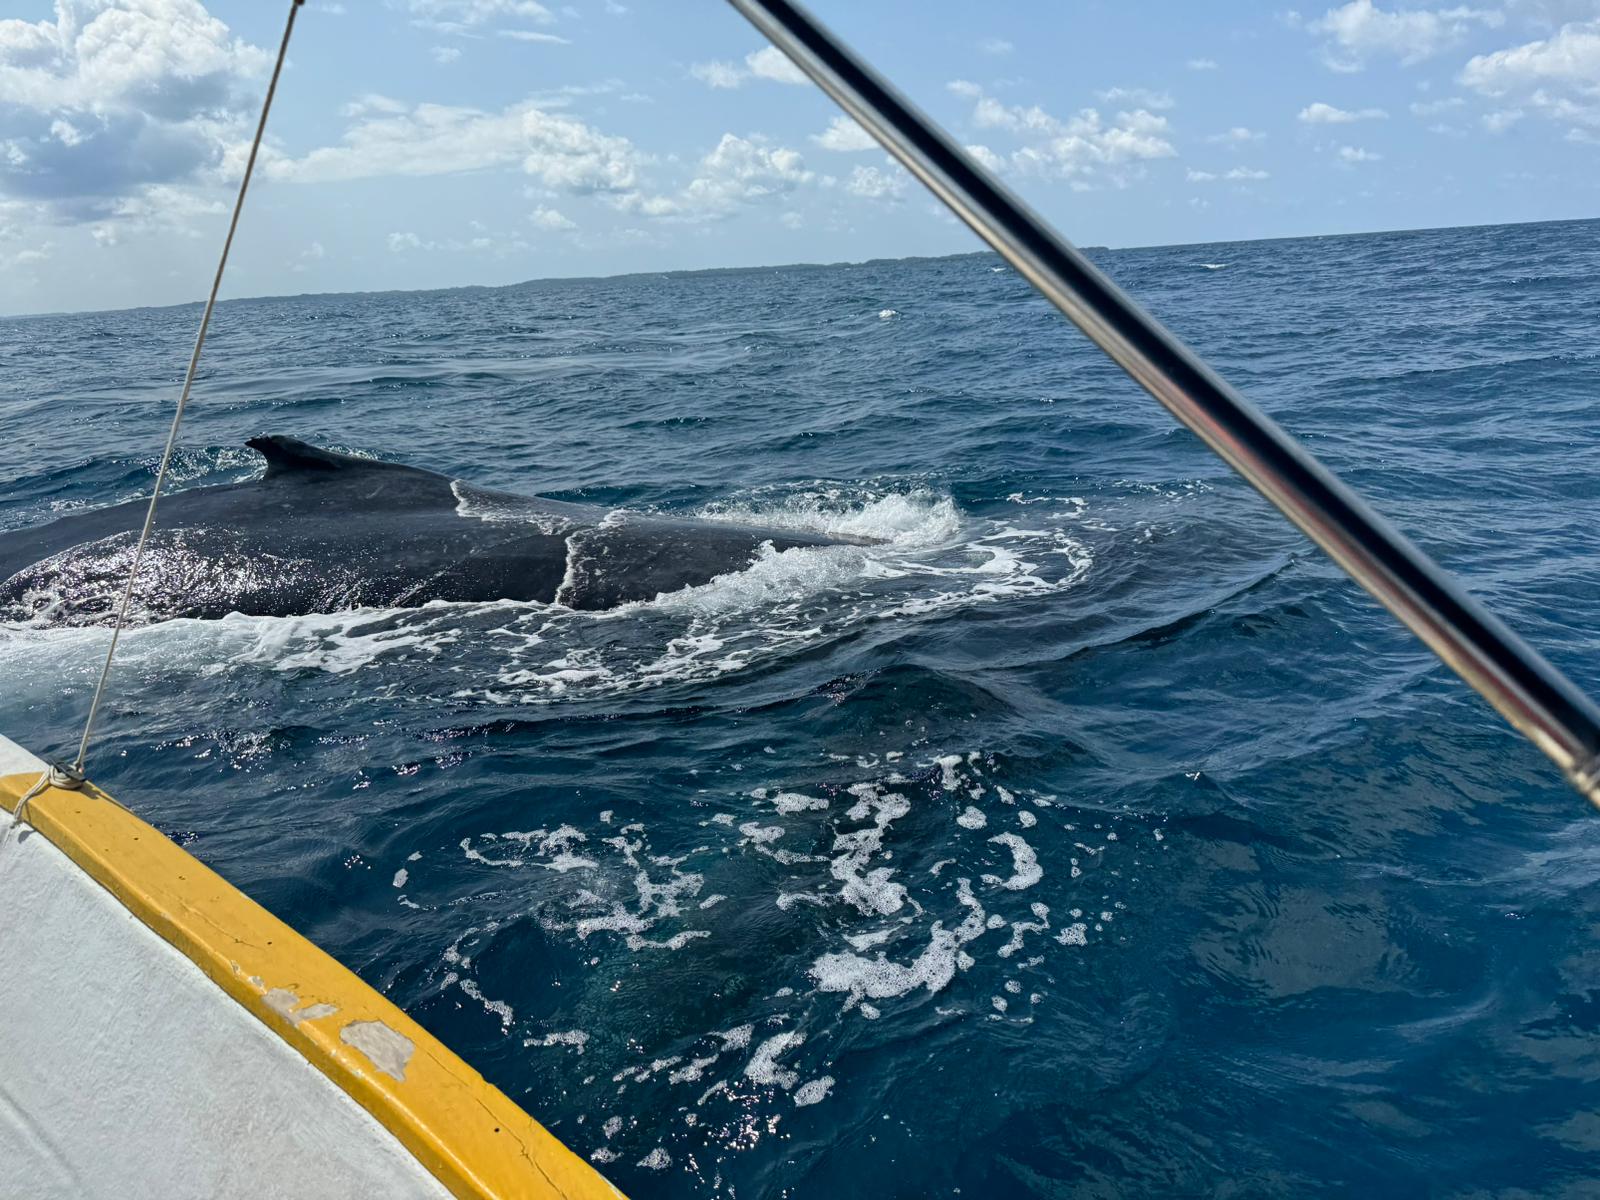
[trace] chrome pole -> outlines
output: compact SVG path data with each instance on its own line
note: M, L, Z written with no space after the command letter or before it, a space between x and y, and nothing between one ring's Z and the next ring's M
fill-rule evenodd
M1600 807L1600 709L1548 661L1460 588L1432 559L1386 522L1270 418L1246 400L1095 268L1069 243L799 6L784 0L730 0L731 4L1129 375L1275 506L1554 762L1578 791Z

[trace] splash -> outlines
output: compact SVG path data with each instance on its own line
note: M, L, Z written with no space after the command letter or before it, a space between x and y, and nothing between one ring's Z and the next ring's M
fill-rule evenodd
M704 506L694 516L851 539L864 544L762 551L751 565L701 585L597 614L523 602L449 603L285 617L251 617L235 614L213 621L173 620L130 631L123 644L128 655L162 657L171 669L211 673L219 668L346 675L378 672L367 684L419 699L525 705L619 696L668 685L698 682L757 668L888 620L930 618L976 606L1015 602L1068 590L1084 579L1094 564L1088 544L1075 534L1085 515L1082 504L1025 523L965 516L950 497L928 490L827 484L791 489L761 489L742 499ZM80 673L93 669L91 647L104 645L99 631L44 628L41 620L0 626L0 654L20 671ZM484 520L522 519L490 494L465 491L462 502ZM33 607L42 612L61 599L40 596Z
M457 850L498 897L524 896L524 909L471 925L440 952L438 984L481 1010L549 1070L567 1064L584 1115L567 1138L598 1162L643 1161L659 1152L662 1169L743 1154L778 1129L784 1117L853 1089L849 1051L866 1029L933 1005L939 1019L998 1023L1020 1036L1049 1010L1056 972L1115 935L1126 904L1104 890L1120 873L1113 868L1092 883L1082 878L1081 861L1107 872L1105 857L1159 851L1162 843L1136 822L1085 821L1055 798L1004 782L986 756L975 751L933 754L886 751L858 781L800 780L707 796L692 847L675 855L659 851L646 820L619 822L615 811L528 831L485 830L462 839ZM762 942L796 947L763 966L764 988L719 1015L744 1014L741 1023L675 1035L620 1018L609 1003L591 1012L592 1026L567 1024L574 1013L563 1004L561 1023L517 1015L478 979L479 961L501 936L531 922L587 970L628 978L639 968L694 979L749 950L740 939L747 914L761 913ZM727 910L705 903L710 872L741 890ZM428 892L416 875L430 859L406 858L414 897ZM444 911L454 903L448 866L442 870ZM676 1110L682 1124L662 1125L659 1114Z

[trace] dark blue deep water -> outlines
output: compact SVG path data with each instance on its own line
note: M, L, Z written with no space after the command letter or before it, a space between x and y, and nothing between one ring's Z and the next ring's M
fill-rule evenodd
M261 467L244 438L273 431L434 468L485 485L635 509L737 516L886 538L882 547L790 552L699 589L601 615L511 603L154 625L126 638L91 771L115 795L358 971L637 1196L1580 1196L1600 1186L1600 823L1529 747L990 255L942 259L535 283L502 289L237 301L220 307L177 468L180 487L247 478ZM1100 264L1583 684L1600 684L1600 222L1101 252ZM193 307L0 321L0 528L137 496L148 487L198 313ZM0 627L0 730L46 754L75 742L106 630Z

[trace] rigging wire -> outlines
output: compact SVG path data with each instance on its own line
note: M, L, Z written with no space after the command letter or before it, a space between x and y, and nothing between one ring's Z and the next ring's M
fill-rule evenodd
M90 706L72 769L81 778L88 746L132 599L132 595L147 544L154 525L158 503L177 440L231 248L262 141L268 117L285 60L298 10L305 0L292 0L281 42L270 79L219 259L203 312L139 538L136 542L127 580L115 617L111 639Z

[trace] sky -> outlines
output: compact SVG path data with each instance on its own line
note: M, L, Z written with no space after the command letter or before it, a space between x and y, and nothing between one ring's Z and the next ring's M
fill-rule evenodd
M232 296L504 284L531 278L958 253L980 245L729 6L709 0L312 0L302 10L223 292ZM1600 192L1600 0L1502 0L1443 7L1367 0L1297 9L1225 0L999 0L983 5L935 0L813 0L813 11L1078 245L1151 245L1596 216ZM286 0L9 0L0 27L0 314L123 308L200 300L208 286L286 12Z

